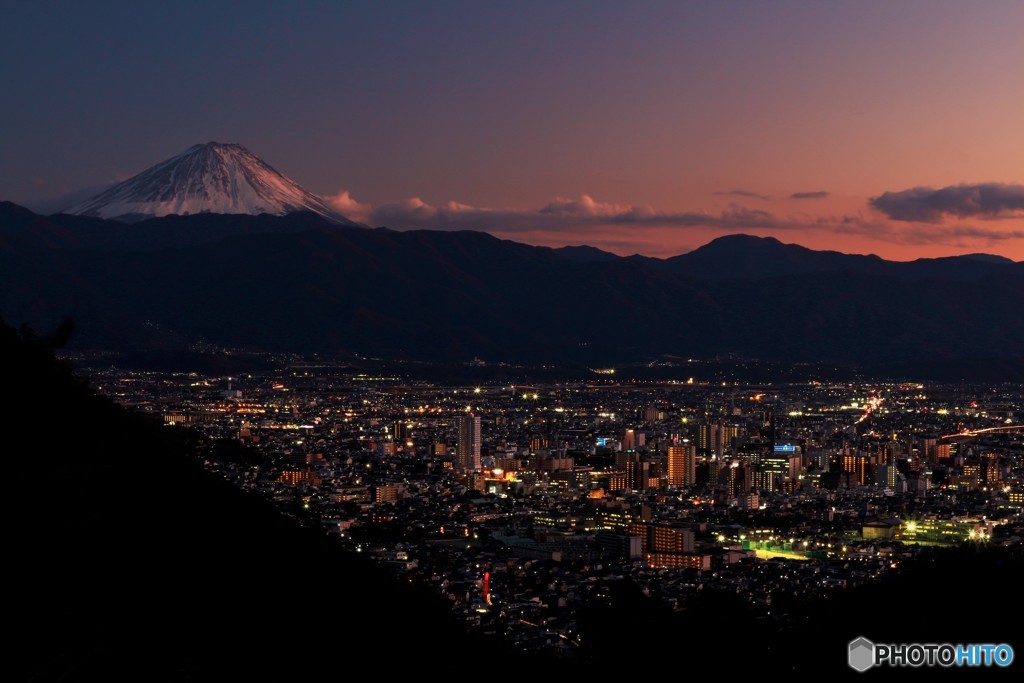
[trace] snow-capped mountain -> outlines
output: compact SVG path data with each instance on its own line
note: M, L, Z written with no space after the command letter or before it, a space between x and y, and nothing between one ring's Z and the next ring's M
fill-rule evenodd
M307 191L295 182L277 171L241 145L211 142L193 146L182 153L147 169L133 177L110 188L89 200L68 208L62 212L131 222L174 214L183 215L202 213L283 215L296 211L310 211L343 225L358 225L334 211L319 197Z

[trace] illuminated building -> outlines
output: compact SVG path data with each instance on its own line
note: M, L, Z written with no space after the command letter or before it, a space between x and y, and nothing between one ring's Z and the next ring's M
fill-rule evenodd
M804 472L803 456L798 453L796 455L792 455L789 459L789 466L788 477L790 482L796 483Z
M393 503L405 497L405 487L401 484L396 483L375 487L373 498L375 502L382 503L388 502Z
M634 429L626 429L622 441L622 450L625 452L634 451L646 444L646 434L643 432L638 432Z
M707 571L711 570L711 556L694 553L650 552L645 554L646 567L653 568L682 569L694 569Z
M647 490L650 477L649 473L650 467L650 463L646 461L631 461L626 463L626 476L628 488L635 490Z
M744 493L736 496L736 507L740 509L749 510L755 510L759 508L760 504L760 496L756 493Z
M919 441L921 455L926 462L933 463L936 461L937 453L936 449L937 439L933 438L921 438Z
M750 466L742 463L738 460L732 460L724 470L725 482L726 490L729 496L736 496L750 492L752 485L752 472Z
M774 445L772 451L763 457L758 475L754 482L759 489L770 491L781 491L787 489L787 482L792 480L793 465L795 465L798 472L802 467L802 458L800 446L786 443L779 443ZM799 463L793 463L793 459L799 459Z
M982 463L981 474L984 485L992 487L996 486L1000 483L1001 479L999 467L999 456L995 453L987 453L982 458Z
M962 469L962 474L957 478L957 482L961 488L972 489L976 489L981 485L982 475L982 467L980 461L976 459L966 461Z
M883 520L873 520L864 523L861 530L862 536L865 540L892 540L896 535L900 524Z
M995 527L995 522L991 520L981 520L974 518L951 518L947 519L924 518L905 520L900 526L895 538L905 543L925 545L958 545L966 541L986 541L990 539Z
M568 488L581 491L589 489L590 483L590 476L591 472L590 468L573 468L569 469L565 469L552 473L552 481L563 481Z
M735 425L726 425L719 423L706 423L698 426L697 435L697 448L702 454L715 456L721 458L724 454L727 447L731 447L739 434L739 427Z
M603 512L599 517L600 526L606 528L617 530L621 532L627 532L637 520L635 516L630 514L626 511L618 510L612 510Z
M550 440L547 436L535 435L531 437L530 450L531 452L535 452L544 449L550 448Z
M931 485L930 478L926 475L918 473L907 478L907 489L911 492L918 492L922 493L928 490Z
M647 546L650 550L658 552L694 552L694 532L690 529L659 524L648 526L648 542Z
M487 486L487 476L485 473L477 471L470 471L465 476L465 484L468 489L482 492L486 492Z
M627 488L628 479L624 472L614 472L609 475L609 482L608 487L610 491L621 491Z
M481 418L472 414L468 414L457 418L459 435L456 453L456 461L460 469L469 471L481 469Z
M877 468L876 484L881 487L885 487L895 490L897 486L899 471L895 465L887 464L879 464Z
M175 425L180 424L207 423L217 422L220 417L219 413L209 412L192 412L190 413L164 413L163 420L165 424Z
M643 420L647 423L653 423L661 421L665 419L665 414L655 406L647 406L643 412Z
M711 460L706 463L707 479L709 486L716 487L719 485L721 479L722 463L716 460Z
M544 472L542 471L552 472L568 470L572 470L574 466L574 458L554 455L550 453L532 455L528 461L528 467L535 471Z
M697 426L697 447L702 455L710 455L713 451L713 445L716 441L717 437L718 425L705 423Z
M730 424L723 424L720 428L720 436L721 446L723 450L726 448L733 448L736 440L739 436L740 431L739 426Z
M868 481L867 475L868 471L868 458L863 455L843 455L841 461L842 471L848 474L849 485L865 485Z
M668 447L668 485L677 487L692 486L696 483L696 448L688 443L683 445L673 445Z
M318 476L307 469L308 470L284 470L278 476L277 481L291 485L305 484L315 486L320 484L320 479Z

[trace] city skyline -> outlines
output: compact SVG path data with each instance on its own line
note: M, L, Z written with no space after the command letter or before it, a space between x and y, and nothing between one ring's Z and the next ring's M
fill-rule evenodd
M228 6L135 9L27 6L11 9L12 24L21 27L1 48L13 69L4 87L16 106L4 109L0 197L38 209L47 200L125 179L163 158L209 140L242 143L354 220L401 229L474 229L526 243L550 246L589 244L615 253L666 256L687 252L721 235L742 232L823 249L876 254L895 261L984 251L1024 261L1024 179L1019 172L1021 95L1006 85L1020 79L1024 48L1014 34L1024 15L1017 3L921 3L819 5L788 1L764 6L649 2L633 8L591 3L480 5L464 3L279 7L266 3L238 13Z

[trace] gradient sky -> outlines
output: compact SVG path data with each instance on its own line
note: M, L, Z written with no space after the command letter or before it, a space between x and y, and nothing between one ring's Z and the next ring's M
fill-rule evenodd
M902 259L983 251L1024 259L1024 2L869 1L843 2L566 2L206 2L158 3L5 2L0 30L0 198L41 207L41 201L120 180L202 141L238 142L359 221L399 228L471 228L538 245L590 244L623 254L672 255L690 250L719 235L744 231L809 246Z

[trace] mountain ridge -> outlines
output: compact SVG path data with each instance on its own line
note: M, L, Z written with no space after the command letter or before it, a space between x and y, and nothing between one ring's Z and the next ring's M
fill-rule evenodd
M136 230L137 238L129 241L132 249L164 247L171 241L192 243L192 238L184 236L192 226L189 221L204 222L208 225L235 223L245 230L257 229L264 220L268 231L293 232L292 220L305 221L305 228L330 228L340 225L332 220L317 221L323 215L301 210L279 216L271 214L222 214L211 212L187 215L170 214L166 216L146 218L130 224L115 220L62 212L45 215L10 200L0 200L0 234L14 234L33 242L44 242L52 246L112 249L122 246L130 233L125 229L126 225L153 227L148 235ZM509 240L501 240L552 253L562 260L584 263L603 263L626 260L684 272L691 261L723 258L735 259L735 252L725 250L726 246L741 245L745 251L762 259L781 252L790 251L811 259L821 257L865 264L953 264L969 262L988 265L1013 266L1024 264L1000 255L979 253L939 257L924 257L908 261L890 261L874 254L851 254L830 250L815 250L796 243L785 243L773 237L762 237L741 232L718 237L688 252L663 258L635 254L622 256L588 245L569 245L561 247L536 246ZM478 233L494 237L485 230L433 230L429 229L399 230L383 226L371 229L399 233L423 232L452 233ZM762 277L777 272L759 270L744 275L734 262L726 269L732 277ZM182 232L175 240L154 238L154 232L171 227ZM702 264L702 268L691 274L700 277L720 277L719 271L704 272L710 266ZM195 241L213 241L234 233L230 231L215 231L209 238ZM340 226L368 229L365 225L350 222ZM84 229L92 230L87 236L75 231ZM33 225L31 230L24 228L31 221ZM814 270L828 270L819 265ZM791 269L779 273L793 273Z
M40 217L14 204L0 204L0 312L12 321L50 330L67 314L78 321L77 345L84 348L186 348L196 343L278 352L344 354L381 358L454 362L472 359L583 366L673 355L704 358L730 354L773 361L841 363L862 366L904 362L938 363L969 356L1016 357L1024 346L1024 320L1007 313L1005 302L1024 299L1024 265L955 258L904 263L856 256L841 269L822 268L813 251L767 241L764 262L773 260L781 247L790 266L761 268L754 257L741 269L731 253L695 250L684 268L630 258L568 252L503 240L482 232L344 228L307 212L280 216L172 216L130 225L77 216ZM94 233L138 234L133 245L90 246Z

